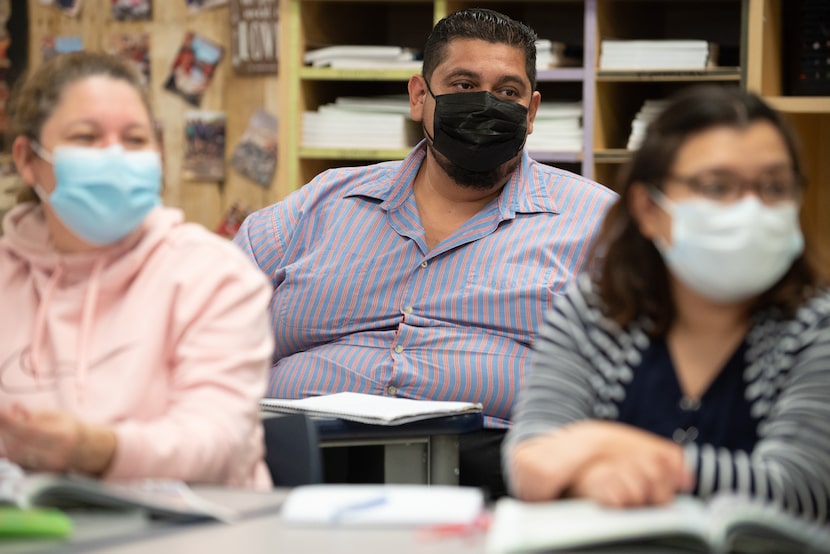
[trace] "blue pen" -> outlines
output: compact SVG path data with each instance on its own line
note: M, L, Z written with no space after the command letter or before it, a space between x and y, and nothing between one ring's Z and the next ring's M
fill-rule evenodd
M331 517L333 523L341 523L350 514L369 509L386 504L388 500L386 495L379 495L345 505L340 507L335 510Z

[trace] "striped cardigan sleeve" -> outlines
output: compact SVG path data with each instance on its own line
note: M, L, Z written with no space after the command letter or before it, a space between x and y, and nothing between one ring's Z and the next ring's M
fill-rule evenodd
M830 508L830 295L823 295L815 298L801 309L795 320L780 328L784 331L765 338L779 345L775 355L791 362L779 371L773 372L774 364L767 365L767 378L756 381L749 386L759 387L756 394L771 396L770 411L759 427L759 441L751 453L732 452L707 445L690 444L686 448L686 461L697 477L696 494L706 498L718 492L731 491L771 501L790 512L811 520L827 522Z

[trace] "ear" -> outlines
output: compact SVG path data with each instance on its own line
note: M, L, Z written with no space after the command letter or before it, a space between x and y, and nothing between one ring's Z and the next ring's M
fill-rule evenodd
M668 216L662 208L653 200L648 191L648 187L642 183L633 183L629 191L628 204L628 209L637 225L640 232L645 238L650 239L660 236L666 238L666 229Z
M34 166L36 156L32 150L29 138L21 135L15 138L12 147L12 155L18 173L26 184L30 186L37 184L37 181Z
M533 131L533 126L535 119L541 100L541 95L539 91L534 91L532 95L530 103L528 107L527 134L531 134Z
M424 104L427 92L426 82L423 76L419 75L413 75L408 82L408 89L410 105L410 112L411 118L415 121L423 121Z

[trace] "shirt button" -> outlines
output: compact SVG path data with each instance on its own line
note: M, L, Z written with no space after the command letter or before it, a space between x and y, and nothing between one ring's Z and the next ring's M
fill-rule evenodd
M389 396L396 396L398 391L396 387L394 386L388 386L386 390L386 394Z
M411 306L405 306L403 309L403 313L406 314L412 314L413 312L413 307Z
M401 345L399 344L394 347L394 351L397 353L400 353L404 351L404 347Z
M679 405L680 409L684 411L696 411L700 408L701 404L700 399L685 396L680 399Z
M427 261L423 261L420 265L421 268L426 268L428 266L428 262Z

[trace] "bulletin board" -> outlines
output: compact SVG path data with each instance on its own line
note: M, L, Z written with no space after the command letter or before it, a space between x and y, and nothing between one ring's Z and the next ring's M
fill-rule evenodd
M240 172L233 166L236 147L243 141L250 147L253 128L263 121L273 124L278 115L278 68L275 63L252 72L249 64L240 69L232 56L238 56L237 36L232 37L231 0L56 0L51 5L44 5L44 0L29 0L29 68L35 67L53 50L80 48L91 51L137 52L136 57L145 56L154 115L162 133L164 162L164 203L184 210L187 219L217 230L231 210L248 211L273 203L291 191L280 186L278 153L272 178L268 178L268 163L257 172ZM193 57L181 50L191 45L200 72L196 80L174 79L174 64L184 67L193 63ZM253 0L262 4L275 4L272 12L277 13L278 0ZM152 11L148 20L142 11L145 2ZM268 144L269 151L278 149L275 144ZM215 156L206 162L199 156Z

